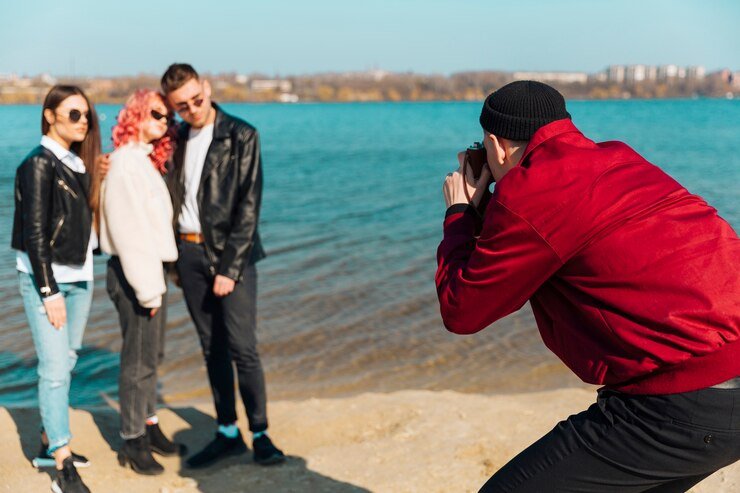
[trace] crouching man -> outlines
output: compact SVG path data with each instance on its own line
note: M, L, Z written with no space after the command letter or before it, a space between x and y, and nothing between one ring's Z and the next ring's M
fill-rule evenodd
M480 117L488 166L477 180L462 168L446 177L443 190L447 205L443 239L438 249L436 283L442 318L447 329L458 334L474 334L530 302L544 344L585 382L600 385L595 405L557 424L554 429L506 464L480 489L484 492L597 491L602 492L683 491L740 457L740 239L730 225L710 206L622 142L593 143L573 125L561 93L542 83L521 80L500 88L486 99ZM497 184L483 214L478 207L492 179Z

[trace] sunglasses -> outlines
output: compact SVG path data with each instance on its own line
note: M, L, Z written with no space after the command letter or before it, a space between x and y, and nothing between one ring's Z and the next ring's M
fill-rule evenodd
M188 102L178 103L176 110L179 114L185 113L190 111L190 103ZM204 101L204 98L200 97L192 100L193 106L200 108Z
M167 124L170 119L168 114L163 114L159 112L156 110L151 110L150 114L153 119L158 120L164 120L165 124L166 122Z
M83 115L84 115L87 122L90 122L90 117L91 119L90 113L89 111L85 112L84 113L79 110L75 109L73 109L69 111L68 118L72 123L76 123L79 122Z

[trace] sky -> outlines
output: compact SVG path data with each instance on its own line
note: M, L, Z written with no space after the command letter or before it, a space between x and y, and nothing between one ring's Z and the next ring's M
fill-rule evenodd
M600 71L610 64L701 65L710 71L722 68L740 70L740 1L734 0L382 0L198 0L115 0L4 0L0 25L0 74L76 76L110 76L161 73L172 61L192 63L200 72L260 73L275 76L380 69L398 72L446 74L467 70Z

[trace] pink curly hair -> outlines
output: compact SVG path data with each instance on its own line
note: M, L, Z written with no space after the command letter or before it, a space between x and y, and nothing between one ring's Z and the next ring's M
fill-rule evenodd
M114 148L118 148L130 142L138 141L142 124L150 117L151 103L152 99L158 99L165 103L163 96L154 90L139 89L128 100L117 116L117 123L112 130L112 137ZM164 136L157 140L152 142L154 149L149 156L155 168L163 175L166 171L166 163L174 151L174 139L176 132L174 126L170 126Z

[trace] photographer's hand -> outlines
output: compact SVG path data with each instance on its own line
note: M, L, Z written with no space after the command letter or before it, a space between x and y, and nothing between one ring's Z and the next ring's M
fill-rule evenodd
M477 208L491 182L491 174L488 166L484 166L480 176L477 182L474 178L470 167L467 168L465 178L462 174L462 164L465 152L457 154L460 165L457 171L448 174L443 185L443 193L447 207L456 204L470 204ZM468 194L472 197L469 203L466 197L465 187L468 189Z

